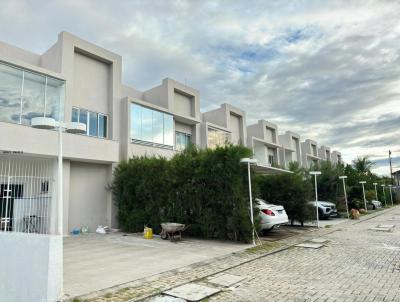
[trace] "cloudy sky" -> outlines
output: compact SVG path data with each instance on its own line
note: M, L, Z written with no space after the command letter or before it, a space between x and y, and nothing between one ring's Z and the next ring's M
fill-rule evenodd
M349 162L356 156L369 155L376 162L375 173L388 174L387 152L393 150L394 167L400 168L400 1L369 0L353 1L201 1L72 1L32 1L2 0L0 14L0 40L41 54L56 41L58 32L65 30L122 55L125 83L143 91L160 83L163 78L170 77L200 89L202 110L211 110L223 102L228 102L246 110L249 124L263 118L278 123L280 132L290 130L341 151L345 160Z

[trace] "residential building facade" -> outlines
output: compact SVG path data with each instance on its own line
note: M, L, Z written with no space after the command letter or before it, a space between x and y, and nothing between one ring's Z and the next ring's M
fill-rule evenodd
M305 141L301 143L302 164L304 168L309 168L313 166L313 165L317 165L320 161L320 157L318 155L318 146L316 141L310 139L306 139Z
M278 136L279 142L281 144L281 148L279 148L280 163L283 168L288 169L291 162L297 162L301 167L302 159L301 154L300 135L290 131L287 131L283 134Z
M8 155L18 153L13 159L14 163L19 157L28 160L45 160L51 168L45 176L51 179L51 189L47 190L50 200L55 198L58 179L55 172L59 147L57 131L36 128L33 121L38 117L48 120L61 121L75 127L82 127L84 133L77 134L72 131L64 131L62 136L63 144L63 234L68 234L75 228L86 226L93 232L98 225L118 226L115 209L109 187L114 167L122 160L126 160L133 156L161 156L169 158L192 144L205 148L211 148L228 143L245 145L249 147L260 164L268 167L281 166L287 169L290 162L296 161L307 167L321 159L332 159L333 164L341 161L340 153L323 146L319 150L316 142L311 140L301 142L298 134L289 131L278 136L278 125L264 120L246 127L246 115L244 111L226 103L214 110L200 113L200 95L198 90L168 78L164 79L160 85L145 91L140 91L122 83L122 57L66 32L62 32L53 46L43 54L39 55L4 43L0 45L0 151ZM47 230L58 224L55 220L48 223ZM53 201L49 202L49 211L55 211ZM13 229L11 223L4 227ZM22 188L24 184L14 183Z
M219 145L225 145L226 143L230 143L234 145L246 145L247 136L246 121L246 116L244 111L229 104L225 103L216 109L202 113L201 136L201 148L214 148Z
M279 165L280 161L279 156L279 148L281 148L281 145L279 145L278 136L278 127L276 124L269 122L265 120L260 120L255 124L247 126L247 144L250 149L252 149L254 156L260 164L268 166L275 166Z

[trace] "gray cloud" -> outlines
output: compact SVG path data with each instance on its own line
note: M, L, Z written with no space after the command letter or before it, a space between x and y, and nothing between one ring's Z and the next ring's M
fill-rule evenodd
M146 89L158 84L161 79L168 76L198 88L201 93L203 110L213 108L224 101L245 109L250 123L262 118L277 122L282 130L292 130L341 151L348 162L358 155L371 155L378 160L390 149L400 150L399 136L400 94L400 3L395 1L277 1L154 1L21 1L3 0L0 12L0 40L41 53L55 42L58 32L65 30L123 55L124 82L139 89Z

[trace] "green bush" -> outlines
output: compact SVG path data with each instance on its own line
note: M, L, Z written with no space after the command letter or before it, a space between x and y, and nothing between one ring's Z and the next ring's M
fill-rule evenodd
M169 161L163 158L134 157L127 162L122 162L115 171L112 188L118 208L118 214L120 226L124 231L135 232L143 230L143 226L150 224L156 233L160 231L160 222L173 221L190 225L188 233L198 237L249 241L251 237L251 225L249 217L247 172L246 166L240 163L240 158L251 156L251 150L241 146L233 146L219 147L214 150L199 150L192 146L183 152L176 155Z

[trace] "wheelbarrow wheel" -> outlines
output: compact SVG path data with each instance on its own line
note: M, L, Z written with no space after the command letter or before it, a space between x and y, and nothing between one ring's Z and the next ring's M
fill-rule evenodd
M160 234L161 239L166 240L168 237L166 232L162 231Z

